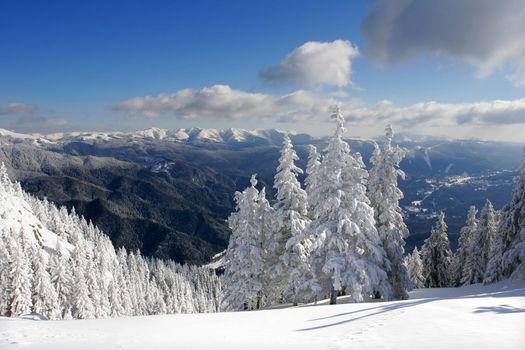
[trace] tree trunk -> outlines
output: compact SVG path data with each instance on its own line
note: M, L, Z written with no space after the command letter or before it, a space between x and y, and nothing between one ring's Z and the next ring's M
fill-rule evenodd
M331 289L330 300L330 305L335 305L337 302L337 294L338 294L334 287L332 285Z

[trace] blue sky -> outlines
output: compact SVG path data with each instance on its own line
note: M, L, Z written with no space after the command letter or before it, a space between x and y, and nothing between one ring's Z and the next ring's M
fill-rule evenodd
M23 132L45 132L80 130L131 130L151 127L273 127L322 134L330 132L329 109L338 102L348 114L350 135L367 137L379 134L386 123L391 121L400 132L522 141L525 137L516 132L516 127L525 127L525 68L522 62L525 57L525 44L521 38L525 17L514 0L498 3L482 0L474 11L466 5L456 9L458 1L444 0L441 5L422 6L408 1L274 1L19 1L2 1L0 11L0 127ZM477 28L475 23L489 23L489 29ZM456 19L447 12L465 13ZM504 17L510 24L495 25ZM216 102L225 96L229 103ZM229 90L211 88L226 85Z

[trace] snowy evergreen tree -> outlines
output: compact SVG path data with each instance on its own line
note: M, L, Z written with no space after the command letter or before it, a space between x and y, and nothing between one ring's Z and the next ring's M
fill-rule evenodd
M403 194L397 185L397 176L404 178L405 174L399 168L399 164L405 155L405 151L396 146L392 146L393 131L392 126L387 125L382 150L375 143L375 149L371 159L372 167L369 178L368 187L368 195L371 205L374 210L374 216L383 248L387 254L383 265L394 291L394 299L408 299L406 289L411 284L403 261L404 257L404 251L405 239L409 233L408 229L403 220L402 211L398 202L403 198Z
M525 280L525 145L523 151L523 156L520 175L515 186L511 202L502 209L501 220L497 230L499 235L503 235L503 250L501 262L502 268L502 275L504 278L508 277L519 280Z
M307 196L297 179L297 174L302 174L302 170L294 164L299 159L294 150L289 136L285 134L276 174L274 180L274 184L277 199L274 205L275 213L275 225L271 239L267 244L273 248L268 255L270 259L266 263L274 266L275 273L272 279L272 284L280 292L290 297L296 305L297 301L296 292L300 287L304 275L308 269L306 260L307 256L308 242L303 234L309 222L307 215Z
M424 268L425 286L430 288L443 287L447 287L451 285L451 274L452 254L447 234L447 226L445 222L445 216L442 211L435 225L432 229L430 237L425 240L421 253Z
M50 319L58 319L60 316L58 312L59 309L58 296L51 282L51 276L48 271L46 255L43 249L39 247L35 247L31 250L32 256L33 282L32 293L32 311L43 315Z
M252 309L260 308L262 302L263 284L262 280L264 263L263 237L261 233L261 221L259 215L259 192L256 188L257 181L254 174L251 178L251 185L241 193L235 192L236 212L231 214L228 221L232 232L225 258L224 287L223 308L235 310Z
M93 304L89 294L89 290L86 281L86 263L84 242L78 239L75 249L72 254L73 276L72 294L71 294L73 309L73 318L86 319L93 318L95 313Z
M487 265L490 257L496 231L496 215L493 207L490 201L488 199L481 212L477 227L471 238L463 271L463 277L462 281L464 285L479 283L483 282Z
M52 256L50 264L51 278L52 283L58 296L60 308L59 313L60 317L65 319L72 318L71 309L71 294L73 277L72 277L70 268L71 264L68 258L64 253L60 240L57 241L56 253Z
M14 241L11 242L10 246L12 250L10 252L10 268L11 284L9 289L10 291L10 299L9 316L19 316L23 314L31 312L31 292L32 276L31 272L30 259L27 253L28 247L24 245L25 239L23 238L24 232L20 231Z
M475 206L470 206L469 211L467 216L466 225L460 230L460 234L458 247L456 255L456 262L454 268L454 285L458 286L462 285L463 281L466 277L463 272L467 270L465 267L470 247L471 238L475 235L477 229L478 223L476 216L478 211Z
M311 191L312 216L313 220L310 227L313 249L310 260L312 268L313 279L308 283L320 298L330 294L331 303L336 303L337 294L344 290L356 301L360 301L377 291L387 300L392 298L392 289L385 272L381 267L385 257L375 225L373 209L369 205L365 184L368 174L359 154L351 155L349 145L343 140L344 126L344 118L337 109L333 116L336 122L336 129L334 135L330 140L322 161L317 172L317 185Z
M9 308L10 300L11 274L10 273L10 262L11 260L9 250L10 247L8 247L9 243L8 237L5 231L0 230L0 316L7 316Z
M423 264L419 250L415 247L412 253L408 255L405 260L407 269L411 284L412 289L424 288L425 284L425 281Z

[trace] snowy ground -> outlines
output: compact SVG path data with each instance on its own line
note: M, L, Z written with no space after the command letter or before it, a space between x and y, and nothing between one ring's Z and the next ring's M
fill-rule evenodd
M0 318L0 349L177 349L416 349L523 349L525 342L525 283L503 282L486 288L478 285L454 289L428 289L411 292L411 300L396 302L306 306L263 311L211 314L174 315L95 320L55 321L40 321Z

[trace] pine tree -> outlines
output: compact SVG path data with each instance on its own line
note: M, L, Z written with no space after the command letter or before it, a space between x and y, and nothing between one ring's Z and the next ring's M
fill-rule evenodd
M30 258L27 254L28 246L25 245L24 233L21 229L17 236L13 235L14 240L10 245L12 249L10 253L10 274L11 278L10 295L10 316L20 316L20 315L31 312L31 287L32 279L30 262Z
M375 143L375 149L371 161L373 166L371 170L368 185L368 196L374 211L374 216L381 241L386 254L384 268L387 272L388 279L394 289L394 299L408 299L406 290L410 283L406 269L403 262L405 239L409 233L408 229L403 220L402 211L398 202L403 198L403 194L397 185L397 176L404 178L405 174L399 168L399 164L405 155L405 151L398 147L392 146L393 130L388 124L382 150Z
M43 315L50 319L56 319L60 317L59 310L58 296L51 282L51 276L47 269L47 260L44 250L39 247L32 249L32 266L33 274L32 299L32 311Z
M424 288L425 284L424 271L423 264L420 253L416 246L412 253L408 255L405 260L409 277L411 282L411 286L413 289Z
M86 281L86 265L85 248L83 240L78 240L72 255L73 273L72 297L73 315L74 318L85 319L93 318L95 313L92 301L89 296L89 290Z
M8 238L5 228L0 228L0 316L7 316L9 308L10 300L10 289L11 285L10 264L11 258L9 253L11 240L10 237Z
M262 279L264 262L263 239L261 232L261 220L258 216L259 208L259 192L256 188L257 181L255 175L251 175L251 185L241 193L237 191L235 195L236 207L236 212L232 213L228 220L230 228L232 232L225 258L223 309L241 310L246 309L255 309L261 307L263 286Z
M279 274L276 274L276 266L279 262L279 258L275 252L279 251L279 241L276 237L276 218L275 211L271 206L266 197L266 189L262 188L258 195L255 211L255 216L257 231L257 239L260 244L260 252L263 262L262 270L258 278L262 284L262 287L256 308L262 307L264 305L277 302L282 298L282 283L273 283L278 281L281 282L286 281L281 278L278 278Z
M520 173L516 183L511 201L502 209L500 222L497 231L497 236L501 235L501 239L503 243L503 251L501 259L502 278L508 278L520 280L525 280L525 145L523 151L523 156Z
M487 265L490 257L490 253L494 243L494 239L496 231L496 215L493 207L490 201L488 199L481 212L477 227L471 238L465 263L462 282L467 285L483 282Z
M279 292L291 297L295 305L297 301L296 293L300 287L304 274L308 269L306 265L307 249L308 243L304 237L304 232L309 222L307 215L307 196L297 179L297 175L304 172L293 163L299 159L293 148L290 138L285 134L274 182L277 200L274 206L276 218L272 238L274 248L270 253L270 263L275 266L275 274L272 279L272 283Z
M494 240L494 244L490 253L490 258L486 268L484 279L484 284L494 283L504 278L503 273L503 269L502 262L505 236L502 231L498 229L496 232L496 236Z
M58 296L59 304L60 308L59 317L65 319L72 318L71 309L71 290L73 278L72 277L70 268L71 264L70 259L64 253L60 240L57 240L57 244L55 253L52 257L50 263L51 281Z
M443 212L441 212L435 225L432 229L430 237L425 240L421 253L424 268L425 286L431 288L447 287L451 285L450 277L451 273L452 254L447 234L447 226L445 222L445 216Z
M387 300L392 297L392 288L381 266L385 257L375 225L373 209L369 205L365 184L368 174L359 154L352 156L348 145L343 139L344 127L344 118L337 109L333 116L336 122L336 132L330 140L322 161L317 172L317 186L312 189L311 198L313 220L310 227L313 249L310 260L313 271L313 278L310 282L311 287L321 298L329 293L332 303L336 303L337 294L344 290L356 301L360 301L377 291Z
M465 268L469 252L471 239L475 234L477 230L478 222L476 216L478 211L475 206L470 206L469 211L467 217L466 224L460 231L459 243L457 253L457 258L455 266L454 281L454 286L459 286L463 283L462 281L466 278L464 275L464 271L469 270Z

